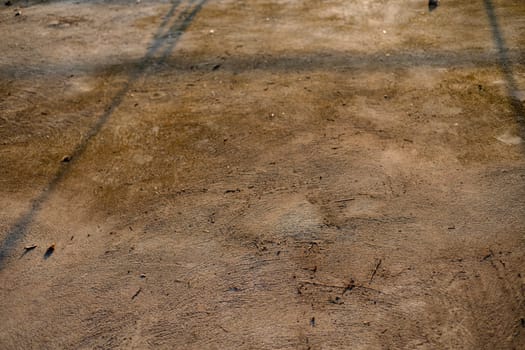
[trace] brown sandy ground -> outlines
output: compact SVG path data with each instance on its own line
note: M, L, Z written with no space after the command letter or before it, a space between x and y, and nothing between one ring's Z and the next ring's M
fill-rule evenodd
M122 1L15 1L0 12L0 349L525 349L525 150L523 146L525 83L525 4L520 0L444 1L430 14L423 0L334 0L318 1L266 0Z

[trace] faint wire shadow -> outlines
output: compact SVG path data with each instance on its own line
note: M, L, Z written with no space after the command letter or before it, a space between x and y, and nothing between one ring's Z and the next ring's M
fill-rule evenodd
M509 58L508 51L504 38L499 25L492 0L484 0L485 11L490 22L493 40L498 52L499 65L504 77L509 102L516 116L516 118L520 131L521 137L524 138L525 134L525 108L517 95L519 87L514 76L514 73L512 69L512 63Z
M133 84L144 74L149 62L155 58L156 62L163 62L171 53L184 33L208 0L190 0L183 10L176 17L175 15L181 4L182 0L175 0L169 10L164 17L155 34L152 42L143 58L132 69L125 84L115 95L100 117L77 145L71 153L71 162L62 164L48 184L36 198L32 200L30 207L8 230L4 239L0 244L0 270L4 268L10 252L26 234L35 217L57 187L61 183L76 161L85 151L91 141L100 131L123 101ZM174 17L173 25L167 26Z

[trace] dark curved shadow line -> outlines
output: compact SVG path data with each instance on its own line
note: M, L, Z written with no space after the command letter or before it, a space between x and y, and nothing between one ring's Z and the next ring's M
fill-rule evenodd
M8 230L4 239L0 244L0 270L4 268L10 252L26 234L35 217L49 198L66 176L79 157L84 153L92 139L97 135L123 101L130 88L145 71L149 63L156 55L161 54L156 60L165 60L171 53L179 41L182 35L188 28L207 0L191 0L185 8L175 17L182 0L175 0L157 30L152 43L143 57L132 69L126 82L113 98L102 114L71 153L71 162L63 163L44 189L31 203L30 207ZM168 28L168 24L174 17L175 19L172 25ZM175 33L171 37L169 33Z
M520 135L523 139L525 135L525 108L522 103L517 97L517 93L519 89L518 85L516 81L512 67L512 63L509 57L508 52L504 38L499 25L492 0L483 0L487 16L490 22L493 40L498 52L499 65L506 83L507 94L509 99L509 102L516 116L516 120L520 130Z

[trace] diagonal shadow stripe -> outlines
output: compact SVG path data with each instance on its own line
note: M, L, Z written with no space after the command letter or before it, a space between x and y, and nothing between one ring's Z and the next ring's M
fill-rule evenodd
M181 12L181 0L175 0L159 26L145 55L131 70L126 82L109 103L102 114L84 136L71 153L71 162L62 164L53 177L39 195L32 201L29 209L9 228L5 237L0 244L0 270L4 268L10 252L26 234L34 219L55 191L57 187L64 179L72 167L86 150L90 143L101 130L122 103L133 84L144 74L150 61L154 58L158 60L165 60L176 46L182 35L208 0L191 0ZM172 37L168 36L172 32L177 33ZM169 24L173 19L173 23L170 27Z
M517 94L519 87L514 75L512 67L512 63L509 57L508 50L501 30L492 0L483 0L484 2L485 10L490 23L493 40L498 52L499 65L506 83L507 94L509 99L509 102L516 116L517 122L520 128L521 137L524 138L525 134L525 108L520 100L518 99Z

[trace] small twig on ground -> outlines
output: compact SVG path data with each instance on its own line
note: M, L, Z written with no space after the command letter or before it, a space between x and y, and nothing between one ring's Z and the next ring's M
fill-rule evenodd
M136 298L140 293L142 290L141 286L134 294L131 298L132 300Z
M319 287L332 288L342 289L343 290L342 294L344 295L346 292L351 291L355 289L370 291L382 294L386 294L380 290L365 286L360 284L356 284L352 278L348 284L333 284L320 282L312 280L298 280L299 286L298 290L300 294L302 294L301 289L304 284L308 284Z
M355 198L344 198L346 199L341 199L333 201L336 203L343 202L345 202L355 200Z
M376 264L371 276L369 283L371 283L377 272L382 262L382 260L381 259L377 259L376 262Z
M332 288L335 288L344 289L348 287L345 285L340 285L324 283L315 281L305 280L300 280L299 283L304 284L310 284L316 286Z

